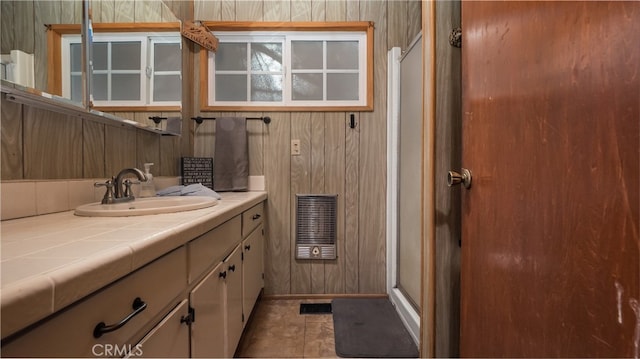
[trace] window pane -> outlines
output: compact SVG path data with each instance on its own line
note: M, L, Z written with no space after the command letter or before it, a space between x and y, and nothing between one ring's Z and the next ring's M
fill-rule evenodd
M95 42L92 49L93 53L92 52L93 70L108 70L108 43L104 42Z
M80 75L71 75L71 100L77 102L82 102L82 76Z
M327 43L327 69L358 69L358 41L332 41Z
M70 44L70 71L73 72L78 72L82 71L81 56L81 44Z
M274 72L282 70L282 45L279 43L251 43L251 69L257 71L270 71Z
M161 76L155 76L154 78L153 101L181 101L181 82L180 75L163 75Z
M215 97L216 101L247 101L247 75L242 74L240 75L225 75L217 74L215 80Z
M292 87L292 100L323 100L323 74L293 74Z
M358 100L359 98L358 94L359 88L359 74L339 74L333 73L331 74L327 74L327 100Z
M156 43L154 47L154 71L179 71L181 68L181 57L180 44L176 43Z
M113 42L111 55L112 57L112 63L111 70L139 70L141 65L141 42Z
M93 74L92 82L92 86L93 90L92 91L93 99L97 101L104 101L108 100L108 76L105 74Z
M216 70L219 71L247 70L247 43L220 43L215 55L215 62Z
M292 41L291 57L292 69L323 69L323 45L322 41Z
M282 101L282 75L253 75L251 78L251 101Z
M137 74L112 74L111 99L116 101L123 100L140 101L140 76Z

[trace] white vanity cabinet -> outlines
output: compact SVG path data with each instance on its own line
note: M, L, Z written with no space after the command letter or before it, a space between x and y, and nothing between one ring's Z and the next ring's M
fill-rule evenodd
M189 281L192 287L189 296L195 319L191 326L191 357L233 357L243 331L256 299L262 287L262 220L262 202L192 241L188 243L189 261ZM250 246L253 246L251 253L247 256ZM252 233L245 239L245 233ZM252 289L247 289L247 283Z
M79 302L43 321L27 331L2 344L1 357L75 357L124 356L131 350L146 332L177 304L186 284L186 251L184 247L180 247Z
M263 203L259 203L250 207L243 206L230 213L222 212L226 219L212 222L215 227L193 239L185 238L178 247L120 279L87 296L66 308L2 340L1 357L132 357L233 357L245 325L263 285Z

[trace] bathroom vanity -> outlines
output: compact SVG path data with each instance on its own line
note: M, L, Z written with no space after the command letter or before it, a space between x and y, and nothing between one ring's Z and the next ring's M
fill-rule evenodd
M256 300L263 286L264 210L265 192L243 192L239 193L222 193L222 199L213 207L176 213L129 217L81 217L68 212L4 221L2 225L2 356L57 357L232 357Z

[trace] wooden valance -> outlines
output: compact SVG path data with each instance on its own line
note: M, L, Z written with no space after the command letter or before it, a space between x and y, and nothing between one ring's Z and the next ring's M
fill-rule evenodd
M185 37L189 39L202 47L214 52L217 50L218 42L219 42L218 38L213 35L205 25L199 21L196 20L190 21L189 20L184 22L182 27L181 34Z

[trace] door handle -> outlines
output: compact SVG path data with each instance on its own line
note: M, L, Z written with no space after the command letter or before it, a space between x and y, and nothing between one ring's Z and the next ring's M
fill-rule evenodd
M456 185L458 185L462 183L465 188L470 188L472 179L471 173L468 169L462 168L461 170L462 174L455 171L448 171L447 182L449 187Z

